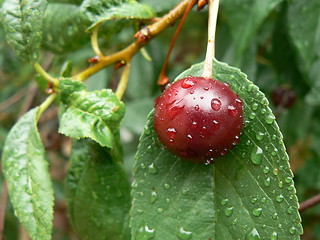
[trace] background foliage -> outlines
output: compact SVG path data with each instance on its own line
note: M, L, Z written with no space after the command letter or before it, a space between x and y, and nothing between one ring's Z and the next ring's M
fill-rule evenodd
M290 159L291 168L295 175L294 180L299 200L303 201L320 192L320 152L319 148L320 140L319 110L320 96L319 60L320 46L320 2L316 0L267 0L262 3L258 0L222 0L220 9L217 32L217 59L239 68L257 85L267 98L279 124ZM82 195L92 194L96 200L91 211L98 215L104 215L107 223L114 223L112 229L106 229L104 225L94 224L89 231L100 231L104 229L108 235L121 233L125 240L129 233L118 221L128 224L129 198L129 183L119 176L127 174L132 182L134 160L140 136L144 130L148 113L152 110L154 98L160 94L156 81L175 28L170 28L152 40L145 48L153 61L149 61L139 52L132 60L129 84L123 100L126 110L125 116L123 103L112 100L114 104L122 107L117 114L112 116L99 125L104 133L111 127L116 130L115 123L124 117L119 136L117 131L107 133L113 140L104 139L103 147L91 142L81 148L82 141L72 144L70 139L57 133L69 131L58 120L58 108L53 106L47 110L38 125L40 134L49 162L55 197L54 208L53 239L72 239L74 233L66 216L66 201ZM71 64L73 74L88 66L86 60L94 56L91 47L89 34L85 32L88 27L118 14L122 4L132 4L136 1L89 1L77 1L49 0L43 23L43 38L40 44L41 25L30 14L29 9L21 9L22 15L31 18L30 25L11 22L24 29L13 28L7 29L10 13L2 12L0 30L0 151L2 151L8 132L21 115L31 108L38 106L45 98L45 81L36 75L32 65L19 60L22 57L32 62L38 60L47 71L69 77ZM192 10L179 37L170 62L168 74L171 79L175 79L181 72L204 59L207 31L207 9L200 12ZM178 1L141 0L139 4L150 4L154 12L134 11L128 18L127 11L120 12L122 17L114 21L109 21L101 25L99 42L103 52L114 52L122 48L132 41L132 37L146 14L161 16L175 6ZM90 77L83 86L70 85L72 89L68 89L68 83L63 89L72 97L66 98L61 94L60 118L67 121L67 114L78 114L70 106L72 102L80 101L77 95L81 91L89 95L88 99L96 99L103 94L108 94L109 99L114 99L110 92L106 93L103 88L115 89L121 71L109 67ZM96 182L109 182L110 191L114 192L116 198L105 200L119 203L119 208L101 209L99 199L107 197L99 195L99 190L82 188L76 197L74 186L80 181L94 186ZM316 206L302 214L304 233L303 239L320 239L320 207ZM14 214L13 208L9 202L6 213L4 234L7 239L18 239L23 233ZM271 96L280 89L292 89L296 95L296 100L290 108L275 103ZM70 214L73 228L79 232L87 224L78 220L85 217L86 212L77 211ZM124 168L116 161L101 168L96 166L96 160L101 158L99 154L115 159L124 158ZM254 229L249 228L247 232L248 239L259 239ZM141 239L152 237L152 229L144 228ZM28 48L27 52L21 51L20 57L10 48L9 43L19 49ZM118 173L110 180L100 172L104 170ZM15 32L32 32L31 39L21 38ZM180 239L188 239L189 235L186 228L178 232ZM85 103L81 102L81 110L91 114ZM0 4L16 3L20 1L0 1ZM155 194L151 192L151 201L157 201ZM94 121L101 123L99 112ZM112 187L116 184L122 186L119 191ZM41 47L41 55L32 53ZM73 171L66 176L70 163ZM71 205L72 211L83 206ZM120 138L123 145L123 152L119 147ZM35 6L43 12L43 5ZM107 110L112 107L106 103L104 106ZM34 41L38 43L30 45L28 41ZM119 219L113 219L115 212ZM99 132L94 136L99 140ZM104 14L111 8L110 14ZM231 211L230 205L225 211ZM291 221L289 213L286 218ZM145 171L156 171L149 168ZM95 151L97 155L88 153ZM69 190L65 192L65 184Z

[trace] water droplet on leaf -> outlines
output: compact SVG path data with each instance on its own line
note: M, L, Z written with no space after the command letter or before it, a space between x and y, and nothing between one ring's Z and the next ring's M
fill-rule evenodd
M235 208L231 207L229 207L225 209L225 215L229 217L233 214L233 209Z
M254 209L252 213L253 213L254 216L259 217L261 216L262 212L262 208L257 208L255 209Z
M251 240L259 240L261 239L259 234L256 228L253 228L249 234L248 235L248 239Z
M260 165L262 161L263 154L263 150L260 147L256 146L253 149L252 153L251 151L251 159L252 163L256 165Z
M262 140L265 134L261 132L260 132L256 134L256 139L260 141L261 140Z
M284 201L284 197L281 193L280 195L276 197L276 201L280 203Z
M188 240L192 239L192 232L186 231L182 226L179 230L178 234L178 238L182 240Z
M268 187L271 185L271 178L269 177L264 181L264 185Z
M226 205L229 201L229 199L225 199L221 200L221 205Z
M267 124L272 124L274 122L275 118L276 117L272 114L270 114L266 116L265 120Z
M277 232L273 232L271 235L271 240L278 240L278 236Z
M138 239L149 240L154 238L155 236L155 230L151 228L147 227L149 226L144 226L139 229L138 235Z
M154 163L152 163L152 164L148 166L148 172L151 174L157 174L158 172L158 170Z
M150 203L152 203L152 204L156 202L158 198L158 196L157 192L153 191L152 190L151 195L149 199Z

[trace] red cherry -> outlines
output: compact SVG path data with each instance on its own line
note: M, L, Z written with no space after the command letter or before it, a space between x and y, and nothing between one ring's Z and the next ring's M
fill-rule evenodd
M215 159L225 154L235 145L239 142L240 137L243 126L243 103L238 95L232 91L229 85L214 79L209 79L201 77L189 77L179 80L172 84L155 102L154 128L161 142L168 150L182 158L195 163L213 163Z

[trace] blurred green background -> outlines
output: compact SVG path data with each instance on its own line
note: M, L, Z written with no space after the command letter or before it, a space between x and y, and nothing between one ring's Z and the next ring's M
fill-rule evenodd
M299 47L293 26L292 16L304 1L280 1L263 19L258 27L249 25L254 34L247 40L248 46L241 50L241 35L246 28L242 26L241 19L245 17L248 6L237 6L238 2L247 3L251 1L236 1L231 8L228 0L223 0L221 6L217 28L216 59L238 67L248 75L249 79L259 86L269 100L283 134L290 160L298 195L300 202L320 193L320 113L319 109L320 99L318 90L320 71L319 65L320 37L312 35L311 32L320 32L320 24L314 26L310 16L304 23L307 27L300 29L306 40L305 47ZM131 177L135 151L148 114L152 108L154 99L161 93L156 82L173 34L175 30L174 26L151 41L145 49L134 57L128 87L123 100L127 109L121 132L126 170ZM46 97L45 84L36 74L31 65L20 62L6 41L4 30L0 24L0 153L9 130L21 115L29 109L40 104ZM65 206L63 185L71 147L71 141L58 133L58 108L53 106L44 114L39 123L40 133L46 149L55 190L55 201L54 239L76 239L68 223ZM170 59L168 76L172 79L193 64L203 61L206 47L207 29L207 9L200 12L193 10L184 25ZM70 39L79 42L58 53L53 45L44 39L41 64L48 72L58 74L66 61L73 64L73 74L89 66L88 59L94 56L87 33L82 32L82 39ZM102 32L99 41L103 51L109 53L114 52L130 43L136 29L129 25L119 33ZM101 71L86 81L89 90L113 88L117 85L121 71L110 67ZM303 240L320 239L320 204L302 213L304 232ZM9 201L6 207L4 239L24 239L25 233L18 224ZM152 5L160 16L172 8L178 1L168 1L145 0L140 1ZM312 14L320 19L320 6L317 12ZM243 27L244 30L235 30L237 20L239 28ZM308 8L301 13L309 14ZM308 28L310 32L303 32L304 28ZM147 59L146 53L151 57L151 61ZM1 175L0 184L4 183ZM77 4L82 1L72 1ZM0 205L1 210L6 206ZM239 14L243 9L243 15Z

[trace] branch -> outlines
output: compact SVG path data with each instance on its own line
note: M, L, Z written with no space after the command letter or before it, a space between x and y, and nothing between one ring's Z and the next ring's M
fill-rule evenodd
M8 193L6 181L4 180L3 179L2 186L2 191L0 203L0 240L3 240L4 238L3 234L4 230L5 216L6 212L7 200Z
M24 88L22 89L17 92L12 96L6 100L0 103L0 112L2 112L8 108L22 99L26 94L26 88Z
M299 212L302 212L320 203L320 194L318 194L313 197L309 199L308 199L300 204Z
M173 9L169 13L165 15L153 24L146 27L139 31L135 36L137 39L136 41L128 46L124 49L118 52L108 56L102 56L99 60L99 62L95 64L76 75L70 78L75 80L82 81L94 74L100 70L112 64L122 61L129 62L133 55L134 55L153 38L164 30L169 27L177 21L183 14L189 3L189 0L183 0Z

